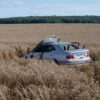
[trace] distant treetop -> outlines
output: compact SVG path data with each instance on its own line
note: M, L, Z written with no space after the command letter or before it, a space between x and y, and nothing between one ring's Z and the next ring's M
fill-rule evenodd
M28 17L19 17L5 18L0 18L0 24L17 24L32 23L100 23L100 16L30 16Z

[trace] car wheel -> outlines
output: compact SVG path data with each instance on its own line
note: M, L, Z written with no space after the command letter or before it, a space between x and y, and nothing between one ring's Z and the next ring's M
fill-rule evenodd
M55 58L54 61L57 65L61 65L60 64Z
M27 59L27 57L23 57L26 59Z

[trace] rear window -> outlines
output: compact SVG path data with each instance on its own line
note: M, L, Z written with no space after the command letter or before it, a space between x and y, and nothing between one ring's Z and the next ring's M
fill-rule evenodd
M69 50L73 50L78 49L78 47L74 45L70 44L71 45L58 45L59 48L64 51Z

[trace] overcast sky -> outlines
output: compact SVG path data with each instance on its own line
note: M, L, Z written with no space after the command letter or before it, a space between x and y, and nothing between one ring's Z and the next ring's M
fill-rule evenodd
M100 15L100 0L0 0L0 18L9 17L26 16L45 16L49 15L47 16L54 15L64 16L77 15Z

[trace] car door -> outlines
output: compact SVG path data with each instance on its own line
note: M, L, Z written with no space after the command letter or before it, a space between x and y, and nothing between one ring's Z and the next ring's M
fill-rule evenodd
M42 45L36 49L33 53L34 53L34 57L41 59L41 56L45 49L45 45Z
M44 52L42 56L43 59L51 60L54 59L54 58L56 51L55 47L51 45L46 45Z
M81 43L77 42L72 42L72 44L81 49L84 49L85 47L86 46Z

